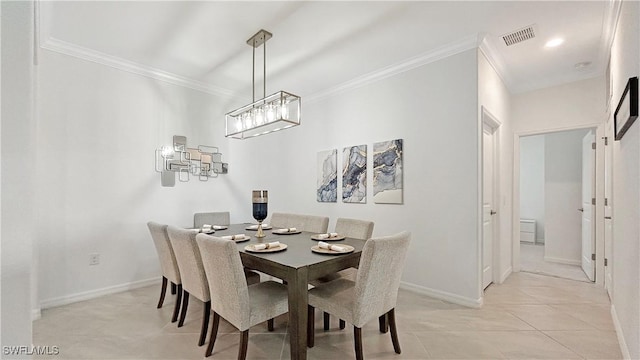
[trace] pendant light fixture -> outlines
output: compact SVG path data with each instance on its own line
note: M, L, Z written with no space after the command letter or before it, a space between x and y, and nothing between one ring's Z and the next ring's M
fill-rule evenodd
M226 125L226 137L241 139L250 138L289 128L300 124L301 106L301 100L299 96L283 91L266 96L266 42L272 37L271 33L265 30L261 30L246 41L253 49L252 90L253 98L252 103L227 113L225 117ZM263 46L263 98L256 101L255 76L255 58L256 48Z

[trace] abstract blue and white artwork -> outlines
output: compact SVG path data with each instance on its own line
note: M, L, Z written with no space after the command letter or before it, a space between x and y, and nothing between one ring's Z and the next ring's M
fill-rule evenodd
M367 145L360 145L358 146L345 147L343 151L342 187L342 198L344 203L366 203L366 198L367 174L366 170L367 158Z
M317 202L337 202L337 149L318 152L317 159Z
M402 163L403 149L403 139L396 139L396 140L381 142L373 144L373 195L374 203L399 204L403 204L403 167Z

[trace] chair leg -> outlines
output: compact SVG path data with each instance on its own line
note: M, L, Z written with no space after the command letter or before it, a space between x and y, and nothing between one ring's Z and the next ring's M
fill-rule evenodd
M240 333L240 338L241 336L240 342L238 356L238 360L244 360L246 359L248 343L248 339L249 329L245 330Z
M183 293L181 284L177 284L177 293L176 302L174 308L174 310L171 322L173 323L177 321L179 312L181 306L182 294Z
M161 292L159 300L157 307L158 309L162 307L164 300L167 287L167 282L168 282L167 278L163 276L162 279Z
M171 282L171 294L174 295L175 295L177 291L176 287L177 287L175 283Z
M269 332L275 331L274 330L274 319L272 318L267 321L267 327Z
M395 352L400 355L401 351L401 350L398 338L395 319L395 309L392 309L387 313L388 317L391 335L392 340Z
M330 314L326 312L323 312L323 316L324 330L327 331L329 330L330 326Z
M178 327L182 327L184 323L186 316L188 306L189 302L189 293L185 290L183 290L183 297L181 313L179 322L178 323Z
M200 338L198 344L198 346L202 346L205 342L207 332L211 309L211 301L208 301L204 303L204 310Z
M384 314L379 317L379 331L382 333L387 333L389 329L389 325L388 320L386 314Z
M354 341L356 360L363 360L362 339L362 329L355 326L354 327Z
M307 330L307 347L312 348L314 347L314 332L315 312L315 308L309 305L308 304L308 309Z
M213 317L213 323L211 332L210 337L209 344L206 351L205 356L205 357L209 357L212 353L216 339L219 325L219 321L220 317L214 310Z
M339 327L341 330L345 329L346 325L346 324L345 320L340 319L339 322Z

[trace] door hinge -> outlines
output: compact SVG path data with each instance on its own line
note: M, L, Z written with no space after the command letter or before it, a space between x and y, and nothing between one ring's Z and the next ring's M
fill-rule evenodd
M604 201L604 205L607 206L608 206L608 198L605 198Z
M596 259L596 254L594 254L596 253L592 254L591 258L594 262Z
M607 146L608 144L608 137L602 137L602 138L604 141L604 145Z
M608 266L608 260L606 257L604 260L604 266Z
M592 149L595 150L596 148L596 144L594 141L592 144Z
M594 198L592 198L592 205L596 205L596 199Z

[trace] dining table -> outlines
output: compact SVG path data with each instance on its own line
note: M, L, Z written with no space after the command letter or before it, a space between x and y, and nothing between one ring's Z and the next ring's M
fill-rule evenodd
M231 235L244 234L251 239L242 241L236 241L243 265L246 268L264 273L283 280L286 284L288 289L289 325L291 359L303 360L307 358L308 281L332 274L344 269L358 266L360 258L365 241L360 239L347 238L330 242L352 246L354 250L348 253L332 254L316 253L311 248L318 245L318 241L311 238L319 234L303 231L287 232L283 234L278 234L274 231L280 228L264 230L265 237L259 238L255 237L257 231L249 229L252 224L232 224L222 230L217 230L211 235L218 237ZM277 241L286 245L286 249L280 251L266 252L252 252L245 249L247 245L264 244Z

